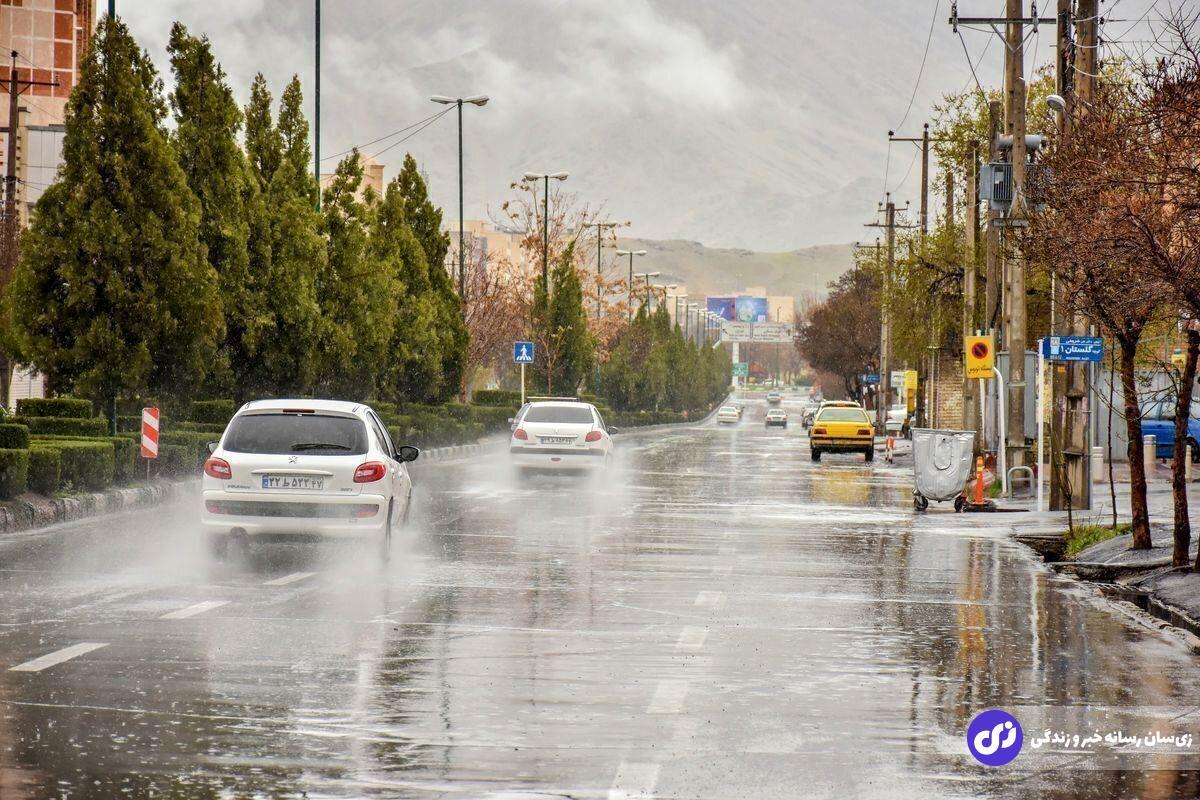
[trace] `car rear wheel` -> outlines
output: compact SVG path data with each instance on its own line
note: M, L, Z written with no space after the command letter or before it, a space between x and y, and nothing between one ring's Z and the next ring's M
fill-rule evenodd
M811 457L813 462L819 462L821 458L821 451L815 448L811 450Z
M1188 438L1187 445L1190 449L1191 455L1192 464L1200 464L1200 446L1195 439Z
M391 552L392 534L394 519L394 500L391 500L388 507L387 518L380 545L380 558L381 562L386 563L389 561Z
M864 451L864 456L865 462L872 462L874 458L874 448L869 448Z

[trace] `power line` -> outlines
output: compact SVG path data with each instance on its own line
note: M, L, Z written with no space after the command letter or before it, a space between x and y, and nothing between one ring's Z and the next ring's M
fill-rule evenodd
M421 126L408 135L402 138L371 156L373 158L377 158L397 146L407 141L418 134L455 108L452 104L443 111L436 114Z
M917 94L926 64L933 32L938 16L941 0L936 0L920 66L911 97L903 117L899 124L895 127L898 132L902 128L910 113Z
M449 112L452 107L448 107L414 123L365 143L356 146L345 151L321 158L322 162L341 158L351 153L355 150L360 150L398 135L418 126L431 121Z

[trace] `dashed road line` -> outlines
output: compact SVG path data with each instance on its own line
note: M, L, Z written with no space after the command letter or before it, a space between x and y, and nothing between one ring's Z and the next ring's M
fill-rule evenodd
M107 646L107 643L101 643L83 642L63 648L10 668L9 671L22 672L39 672L77 657Z
M654 797L654 793L657 785L661 765L656 763L622 761L608 793L608 800L650 800Z
M171 612L162 615L158 619L167 620L173 620L190 618L207 612L222 606L227 605L230 601L221 600L223 601L205 601Z
M726 596L724 592L705 590L698 593L695 600L695 606L700 607L709 607L715 609L722 608L726 602Z
M708 629L697 626L688 626L684 627L675 645L675 650L698 650L702 648L708 635Z
M689 685L688 681L672 680L665 680L660 682L647 708L647 714L676 714L681 712L689 690Z
M263 586L282 586L297 582L314 576L317 573L311 572L296 572L270 580L264 582Z

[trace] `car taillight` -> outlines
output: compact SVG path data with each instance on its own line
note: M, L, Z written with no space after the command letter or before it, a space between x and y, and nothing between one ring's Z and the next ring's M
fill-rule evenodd
M368 483L380 480L385 476L387 470L384 464L380 462L367 462L360 465L354 472L353 481L357 483Z
M217 479L226 480L231 479L231 468L227 461L223 459L215 457L209 457L204 464L204 473L209 476Z
M858 429L857 434L861 436L870 435L872 431L869 429L862 428Z
M590 431L585 437L585 442L593 442L600 441L602 437L601 433L598 431Z
M826 428L816 428L812 431L814 435L826 435Z
M517 428L513 434L513 438L519 440L528 440L528 435L526 431L522 428Z

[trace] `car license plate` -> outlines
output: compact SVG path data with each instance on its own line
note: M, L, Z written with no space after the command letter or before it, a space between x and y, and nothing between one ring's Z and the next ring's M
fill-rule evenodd
M321 477L293 476L288 475L263 475L262 480L262 489L280 489L323 490L325 478Z
M574 444L576 437L548 436L539 437L539 439L542 444L552 444L556 445L565 444Z

